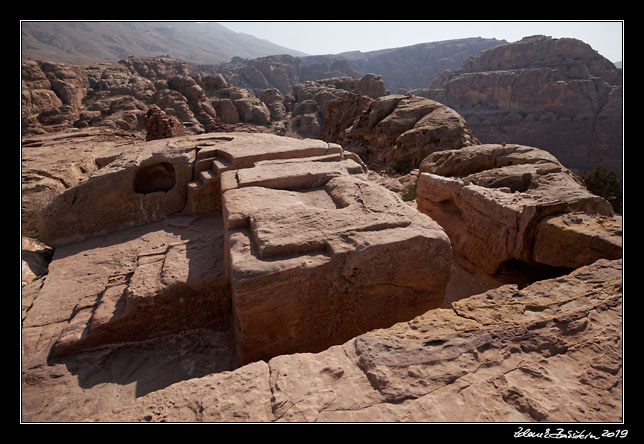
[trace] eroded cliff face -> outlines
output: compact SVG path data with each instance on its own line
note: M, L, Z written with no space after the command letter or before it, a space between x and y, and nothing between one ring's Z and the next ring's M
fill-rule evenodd
M546 151L527 146L511 144L484 144L437 152L430 155L421 163L417 187L417 208L437 221L447 232L452 242L455 276L469 276L465 280L480 291L511 282L522 286L539 279L567 273L571 270L591 263L601 258L616 259L621 258L622 242L622 217L614 214L612 207L605 199L591 194L579 179ZM473 290L456 277L448 291L452 300ZM461 268L468 271L463 275L459 272Z
M35 136L54 132L93 127L126 131L149 140L156 138L219 131L265 132L302 138L320 138L324 130L326 109L330 101L349 93L355 95L357 104L387 94L381 76L370 74L355 78L347 76L330 77L314 82L295 83L295 78L279 89L269 82L264 82L265 89L255 89L256 93L240 86L243 82L230 83L220 73L212 73L205 67L196 67L180 60L164 57L135 58L131 57L117 62L75 65L27 60L22 62L22 136Z
M599 164L621 174L623 146L622 97L621 72L609 61L601 56L588 45L575 39L555 39L544 36L532 36L520 41L487 49L465 61L456 71L447 71L427 89L413 93L432 98L453 108L465 118L470 128L482 143L515 143L542 148L554 154L566 167L574 169L590 169Z
M23 63L23 128L33 136L23 138L23 233L39 237L45 244L23 238L22 345L22 419L30 421L621 421L622 408L622 222L605 200L593 195L552 153L518 143L482 144L461 114L437 101L409 94L387 94L381 76L341 77L300 84L287 97L273 87L256 95L228 83L223 76L190 74L182 62L162 58L80 67L34 62ZM486 57L480 64L498 67L492 76L534 73L537 83L543 73L526 60L548 65L546 83L576 107L585 96L566 93L570 77L590 75L595 86L611 76L604 64L572 64L539 50L540 39L525 41L534 50ZM544 97L528 98L500 89L498 106L537 106Z
M55 247L47 275L24 287L22 333L23 421L620 421L622 412L621 241L609 203L591 194L551 155L534 147L474 145L435 152L422 162L418 177L418 210L370 179L362 159L337 144L260 134L225 132L169 138L98 150L101 168L55 196L40 211L41 238ZM554 279L538 274L516 281L500 279L498 261L558 267ZM461 293L449 300L456 279Z

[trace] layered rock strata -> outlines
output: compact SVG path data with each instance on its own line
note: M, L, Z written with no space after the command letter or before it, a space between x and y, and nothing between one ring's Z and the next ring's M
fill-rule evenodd
M432 84L428 90L415 90L414 94L429 97L455 109L466 119L469 127L483 143L498 143L509 142L542 148L552 153L568 168L588 170L599 164L621 175L623 152L623 98L621 73L614 64L600 55L588 45L578 40L566 38L556 39L545 36L531 36L519 41L490 48L466 60L459 69L446 72Z
M370 165L381 168L389 168L401 172L408 172L417 167L424 158L435 151L458 148L479 143L467 127L464 119L452 109L435 101L421 97L409 95L386 95L373 100L364 111L360 112L349 125L340 125L341 130L335 129L337 135L336 141L348 149L357 153ZM343 116L330 106L335 115ZM348 122L348 118L342 117L340 119Z
M504 274L520 273L525 277L538 270L559 273L591 263L600 258L621 259L621 217L614 215L611 205L603 199L588 192L578 178L558 162L556 158L544 150L520 145L508 144L500 145L488 144L438 152L429 156L421 163L417 189L417 208L438 221L449 235L457 262L469 270L471 274L502 279Z
M22 323L27 332L41 332L46 325L48 339L27 346L54 358L106 346L148 340L192 329L234 330L235 361L243 363L299 351L319 351L370 329L386 326L443 305L444 291L449 278L450 242L438 224L410 207L384 188L367 181L366 170L359 158L327 142L238 133L211 134L150 141L131 147L85 180L54 197L41 211L39 230L42 239L56 248L45 282Z
M621 260L594 260L621 251L621 236L605 202L587 193L567 170L547 153L530 147L481 145L434 153L423 163L418 181L418 208L426 212L431 202L431 220L368 179L360 158L331 143L238 133L217 133L144 142L103 154L100 170L51 201L51 215L73 213L79 208L92 220L93 207L134 200L140 207L123 205L114 218L97 217L72 235L55 218L42 221L55 249L48 275L23 294L22 365L22 412L24 421L542 421L620 421L622 408ZM527 285L505 285L497 273L484 282L492 290L440 307L467 250L465 242L480 243L487 239L476 267L487 270L487 248L501 255L532 246L531 266L559 266L558 277ZM167 163L176 169L174 185L170 185ZM570 267L593 262L569 274ZM432 218L445 222L445 232ZM524 254L508 262L527 260Z
M91 421L190 422L288 421L315 422L620 422L622 417L622 261L601 260L565 276L536 283L520 290L515 285L508 285L460 301L451 309L432 310L407 322L365 334L316 354L305 353L275 357L267 362L259 361L230 372L219 373L181 382L138 398L130 404L83 418Z

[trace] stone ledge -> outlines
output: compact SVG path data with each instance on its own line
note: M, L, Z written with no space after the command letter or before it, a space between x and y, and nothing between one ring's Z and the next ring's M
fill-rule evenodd
M565 276L536 283L520 290L515 286L507 286L460 301L454 309L431 310L410 321L365 334L316 354L305 353L275 357L267 363L253 363L232 372L181 382L138 399L129 405L87 419L94 421L225 421L420 422L618 422L622 420L621 350L622 262L601 260Z

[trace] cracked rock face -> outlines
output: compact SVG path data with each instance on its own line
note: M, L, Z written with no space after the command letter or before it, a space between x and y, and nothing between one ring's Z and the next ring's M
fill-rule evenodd
M545 148L553 154L568 168L589 170L600 163L621 176L623 144L623 94L621 73L612 62L601 56L588 45L576 39L541 36L530 36L519 41L490 48L465 61L460 68L442 74L425 93L419 93L452 107L465 118L469 127L482 143L500 143L504 141Z
M601 260L559 278L539 282L522 289L509 285L454 303L454 309L432 310L408 322L368 333L317 354L305 353L275 357L269 361L252 363L237 370L182 382L142 397L128 405L89 419L104 421L316 421L529 422L536 421L559 422L620 422L622 413L621 260Z
M43 210L42 233L55 247L47 276L23 291L22 358L22 417L24 421L285 421L610 422L622 420L622 285L621 222L614 218L609 204L584 190L570 172L544 151L517 145L482 145L434 153L420 167L417 204L423 214L368 178L362 159L331 143L243 133L213 133L146 142L100 153L103 167L53 199ZM495 287L445 305L444 298L454 279L454 266L466 263L488 275ZM495 268L502 269L508 262L534 268L557 267L556 277L502 286Z
M445 228L452 243L455 259L464 267L486 278L503 275L507 268L527 265L535 270L548 270L559 273L591 263L600 258L616 259L621 257L621 217L615 216L609 202L588 192L577 177L559 163L551 154L536 148L511 144L487 144L437 152L427 157L421 164L417 190L418 209L429 215Z
M105 166L53 198L40 212L39 234L55 249L46 279L26 309L23 324L23 371L27 403L23 412L27 421L85 417L132 395L131 389L114 386L132 383L130 375L136 375L136 393L145 393L179 380L192 378L289 353L320 351L372 329L387 327L443 305L451 258L450 242L441 227L368 178L362 160L338 146L317 140L301 140L247 133L211 133L150 141L128 147ZM174 363L185 345L184 340L171 341L173 335L189 340L194 331L206 331L202 347L186 347L186 368L173 368L172 376L146 379L150 366ZM141 368L126 361L139 347L154 349L159 342L160 352L146 357ZM86 404L79 408L34 392L42 389L52 394L70 390L69 398ZM103 373L91 370L103 362L112 366ZM212 346L212 363L203 361ZM50 378L59 378L60 383L45 384ZM203 409L197 404L189 406L190 411Z

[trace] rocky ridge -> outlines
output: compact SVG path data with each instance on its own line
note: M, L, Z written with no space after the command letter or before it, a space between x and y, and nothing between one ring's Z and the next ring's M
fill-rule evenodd
M120 149L120 153L88 178L54 197L43 209L39 227L42 239L55 247L47 276L28 285L23 293L23 419L27 421L508 421L620 421L621 412L621 260L594 259L621 249L621 242L590 257L591 264L549 280L507 285L498 281L482 294L468 288L453 298L457 265L465 244L449 223L444 231L435 221L447 216L434 211L430 219L369 179L359 157L332 143L267 135L226 132L140 142ZM522 199L523 214L536 214L540 193L575 210L566 214L586 221L609 209L609 204L584 192L582 184L564 181L571 174L545 152L528 147L475 145L431 154L420 167L418 208L427 211L424 177L450 182L462 176L461 195L469 188L485 197L482 187ZM558 232L579 233L579 223L564 223L553 230L536 230L553 251L543 253L558 258ZM503 247L480 220L468 228L471 239L488 233L488 246ZM585 252L588 244L572 241L565 249ZM485 162L509 165L485 174ZM551 226L548 216L561 213L540 212L541 222ZM557 402L563 390L576 402ZM470 170L447 173L449 166ZM534 166L528 186L526 171ZM521 195L532 188L530 199Z
M567 167L573 169L590 169L600 164L621 175L623 158L622 85L621 70L580 40L566 38L556 39L545 36L531 36L517 42L501 45L485 50L463 62L460 68L443 73L428 89L414 90L414 94L431 98L453 108L463 116L478 139L485 143L516 143L546 149L553 154Z
M282 356L250 364L232 372L225 372L181 382L139 398L131 404L85 419L96 421L201 421L394 422L618 422L622 419L621 374L621 261L601 260L568 276L536 283L522 290L507 286L455 303L453 309L437 309L386 330L376 330L317 354L308 353Z
M335 77L346 77L359 78L369 73L380 75L385 79L385 87L395 93L400 89L411 89L429 85L447 69L456 69L465 59L483 50L506 42L504 40L488 39L477 37L434 42L367 52L358 51L336 54L295 57L288 55L274 55L253 59L235 58L228 63L208 66L199 65L200 69L223 75L229 83L257 92L264 89L276 88L283 94L288 94L297 84Z
M118 60L129 56L144 57L152 57L162 54L196 63L220 63L229 61L232 57L239 56L252 58L276 54L304 55L304 54L246 34L233 32L226 27L214 22L166 21L30 21L21 21L21 57L57 62L78 64L92 63L98 60Z
M180 62L132 59L103 95L115 103L122 85L136 85L142 107L118 111L154 114L141 122L161 133L179 122L189 135L147 141L154 134L99 126L27 137L23 143L23 190L32 190L23 203L23 214L46 246L25 240L23 270L23 421L55 421L617 421L621 420L621 220L606 201L594 195L550 153L526 145L480 143L455 111L433 100L410 95L388 95L379 76L345 77L305 83L290 98L271 88L256 95L227 83L222 76L187 74ZM48 91L59 77L66 79L67 115L71 117L86 84L75 80L79 70L58 66L46 76L30 65L30 90ZM287 133L294 118L326 141L247 133L262 130ZM59 131L78 121L72 117L40 127ZM400 194L416 189L417 197L406 203L378 183ZM133 71L146 72L150 82L131 80ZM159 92L164 108L144 104ZM246 119L268 116L265 124L242 122ZM392 171L410 174L391 178ZM38 164L44 156L51 165Z

